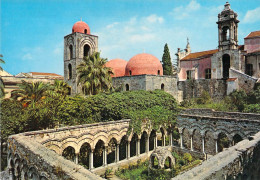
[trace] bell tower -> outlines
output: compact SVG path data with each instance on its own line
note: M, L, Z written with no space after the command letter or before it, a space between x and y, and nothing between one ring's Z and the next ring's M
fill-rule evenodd
M239 21L237 18L237 13L235 13L231 8L230 10L230 5L227 1L226 4L224 6L224 10L220 13L218 15L218 23L217 21L218 27L218 35L219 43L218 47L219 51L226 50L238 49L238 45L237 30Z
M81 93L82 91L81 87L79 87L78 82L77 66L80 64L85 56L88 56L98 51L98 36L97 36L90 34L90 29L88 25L84 22L83 21L79 21L74 24L72 29L72 33L64 37L64 81L68 83L70 85L71 89L71 90L70 94L73 95Z

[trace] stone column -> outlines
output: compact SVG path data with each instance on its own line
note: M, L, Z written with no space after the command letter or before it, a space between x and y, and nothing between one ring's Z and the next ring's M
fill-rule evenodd
M216 138L215 141L216 155L218 152L218 143Z
M193 136L192 135L190 139L191 143L190 141L191 148L190 146L191 151L193 151Z
M169 137L169 146L172 146L172 139L173 141L172 136L172 132L170 132Z
M204 136L202 136L202 152L205 153L205 147Z
M180 133L180 146L183 150L183 140L182 133Z
M136 155L139 156L140 154L140 139L138 138L136 142Z
M78 160L79 154L77 153L78 154L74 154L76 155L75 158L75 164L78 164Z
M93 154L94 150L91 149L89 155L89 170L92 170L94 166L93 165Z
M162 138L162 146L165 146L165 135L163 133Z
M130 157L130 141L127 141L127 159L131 158Z
M154 149L158 148L157 147L157 133L154 139Z
M106 166L107 164L107 147L104 147L103 152L103 166Z
M146 145L145 148L146 146L145 152L148 153L149 151L149 137L148 137L144 140L146 140Z
M13 180L13 177L14 175L10 169L9 171L9 180Z
M119 161L119 144L117 144L116 147L116 151L115 155L116 153L115 162L117 162Z

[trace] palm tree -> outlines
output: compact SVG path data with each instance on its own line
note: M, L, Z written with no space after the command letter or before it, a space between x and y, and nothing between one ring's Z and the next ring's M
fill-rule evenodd
M30 83L23 80L22 79L22 84L18 84L19 88L18 90L13 90L11 93L11 98L22 102L27 105L30 104L34 105L33 106L40 100L45 98L45 96L44 96L47 90L49 90L50 86L49 83L46 84L42 82L38 82L34 83L35 82Z
M50 90L47 91L47 94L54 97L55 96L63 95L61 96L66 97L66 95L69 95L70 91L70 86L65 82L61 80L55 80L53 86L52 84Z
M105 63L107 62L107 59L101 58L99 52L94 52L91 56L87 56L83 58L83 62L77 67L78 75L79 73L78 80L78 85L81 85L84 94L89 95L94 95L99 93L103 91L109 90L112 86L112 81L111 74L113 74L111 68L105 67Z
M4 92L4 83L1 77L0 78L0 98L4 97L5 93ZM5 63L5 62L2 58L3 56L4 55L0 54L0 63ZM3 69L1 65L0 67L0 71L4 70Z

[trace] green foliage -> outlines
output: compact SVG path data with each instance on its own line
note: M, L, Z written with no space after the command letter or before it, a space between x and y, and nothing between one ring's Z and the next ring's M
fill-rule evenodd
M250 113L260 113L260 104L248 104L250 105L245 105L245 107L243 111L243 112Z
M164 47L164 51L162 59L163 65L163 74L166 75L171 75L173 74L172 69L172 65L169 49L167 43L166 43Z
M199 104L203 104L210 103L212 100L208 92L207 91L203 91L200 97L198 99L197 97L196 103Z
M241 90L237 90L233 91L228 97L230 98L230 104L233 104L238 110L239 111L243 111L245 105L247 100L247 93L246 95L245 91Z
M190 163L193 159L190 153L184 153L183 158L186 162Z
M101 58L99 52L95 52L90 56L86 56L84 57L82 62L77 68L78 74L79 74L78 78L78 82L82 87L83 92L87 95L94 95L99 93L102 92L108 91L112 86L112 81L111 74L113 74L112 70L109 68L104 66L107 61L107 59Z

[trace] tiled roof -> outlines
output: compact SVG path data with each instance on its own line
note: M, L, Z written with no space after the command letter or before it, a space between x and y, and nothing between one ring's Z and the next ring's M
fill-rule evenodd
M226 80L228 81L234 81L238 78L230 78L228 79Z
M192 53L189 54L180 60L187 60L201 58L211 56L217 52L218 52L218 49L216 49L212 50L204 51Z
M30 72L34 77L34 75L38 76L36 75L41 76L58 76L62 77L62 76L54 73L50 73L36 72Z
M246 37L245 38L245 39L257 37L260 37L260 31L256 31L252 32Z

